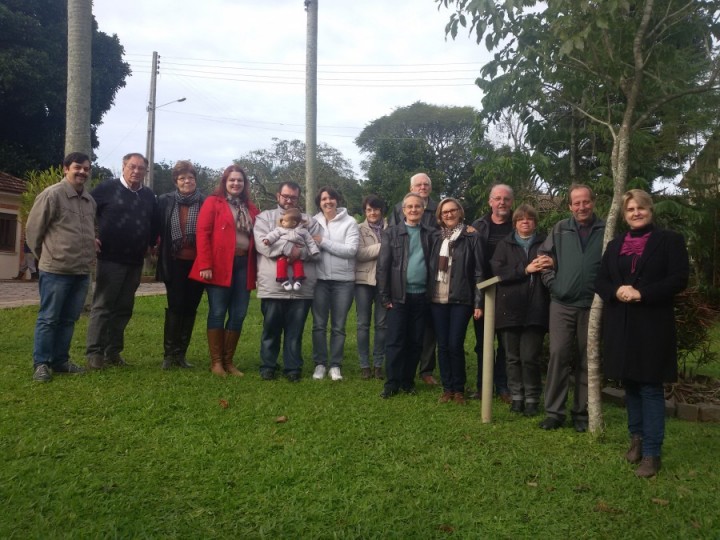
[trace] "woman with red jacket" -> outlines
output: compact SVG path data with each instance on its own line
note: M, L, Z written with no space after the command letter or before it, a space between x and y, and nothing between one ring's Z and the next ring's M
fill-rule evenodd
M256 276L256 254L252 230L255 219L259 211L249 199L249 184L245 171L237 165L231 165L225 169L218 186L203 204L198 218L197 233L197 257L191 271L190 278L206 283L209 305L207 331L212 373L222 376L229 374L240 376L244 374L233 365L233 359L249 304L250 291L255 288Z

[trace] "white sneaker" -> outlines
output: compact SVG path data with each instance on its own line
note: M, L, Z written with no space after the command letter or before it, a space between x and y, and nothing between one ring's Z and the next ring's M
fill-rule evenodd
M286 281L282 283L282 286L285 291L291 291L293 287L292 283L290 281Z
M292 287L294 291L298 292L301 288L302 283L299 281L297 281L293 283Z
M313 379L318 380L322 380L325 376L326 372L326 368L323 364L318 364L315 368L313 375Z
M330 368L330 376L333 381L339 381L343 380L342 374L341 373L340 368L335 366Z

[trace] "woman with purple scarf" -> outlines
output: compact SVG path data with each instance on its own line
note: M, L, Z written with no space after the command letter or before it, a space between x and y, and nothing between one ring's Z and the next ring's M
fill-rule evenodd
M205 197L196 188L196 170L190 161L178 161L172 169L172 177L177 189L158 197L162 223L156 275L157 279L165 283L167 294L167 307L165 312L164 333L164 359L161 368L168 369L173 367L188 368L193 366L186 361L186 354L193 331L197 309L203 293L203 285L188 278L189 273L197 254L196 243L196 231L199 212Z
M677 378L677 344L674 311L674 297L688 285L689 261L684 239L680 234L655 227L653 223L653 204L649 193L634 188L623 195L623 214L630 231L615 238L607 246L596 281L596 292L604 300L603 321L603 364L606 377L622 382L625 389L630 446L624 457L631 463L639 465L635 471L637 477L650 477L656 475L661 465L661 451L664 438L665 410L663 383L674 382Z

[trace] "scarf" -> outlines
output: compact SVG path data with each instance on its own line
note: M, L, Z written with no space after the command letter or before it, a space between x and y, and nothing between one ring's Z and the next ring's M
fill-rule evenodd
M368 225L373 233L374 233L379 243L381 241L382 233L384 224L382 220L375 224L368 222Z
M237 213L236 228L238 232L244 233L250 235L252 231L252 221L250 217L249 211L246 203L242 201L239 197L229 197L228 195L227 200L230 205L237 209Z
M436 279L439 282L447 283L452 264L451 252L457 239L463 230L464 226L461 222L453 229L441 228L440 232L443 239L440 250L438 265L438 273Z
M200 192L197 190L190 195L182 196L177 189L174 193L174 205L170 217L172 253L177 253L183 248L183 232L181 228L179 212L179 205L189 206L185 234L187 245L194 248L196 239L196 227L200 205Z
M631 265L631 274L634 274L636 270L637 264L643 252L651 233L650 231L639 236L632 236L630 231L625 236L621 247L620 254L622 256L632 256Z

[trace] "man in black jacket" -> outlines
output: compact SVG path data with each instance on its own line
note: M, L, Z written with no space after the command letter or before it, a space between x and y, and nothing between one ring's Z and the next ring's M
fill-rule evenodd
M104 181L90 193L97 204L97 215L99 246L96 282L88 328L86 353L88 369L102 369L110 365L119 366L127 365L120 354L124 346L124 331L133 313L135 293L140 283L144 257L149 247L155 246L159 232L159 209L157 199L153 191L142 185L149 163L140 153L131 153L123 157L122 178Z
M513 190L510 186L503 184L496 184L491 189L489 199L491 212L472 223L472 227L476 229L482 240L484 263L483 273L487 280L494 276L489 263L499 241L513 231L512 218L512 208L514 200ZM505 355L504 349L500 341L495 357L493 376L496 394L506 403L511 403L511 397L507 382ZM476 339L475 353L476 351L478 368L477 377L477 391L470 396L474 399L480 399L482 392L482 372L484 333L484 318L473 319Z
M425 206L420 220L423 225L431 230L439 229L436 216L437 202L430 197L432 190L432 181L426 173L417 173L411 177L409 193L417 193L422 197ZM436 338L434 328L430 317L427 317L425 329L423 336L423 345L419 365L419 376L426 384L437 385L438 383L433 374L436 363ZM398 202L388 220L388 225L392 226L404 223L405 217L403 210L403 202Z

